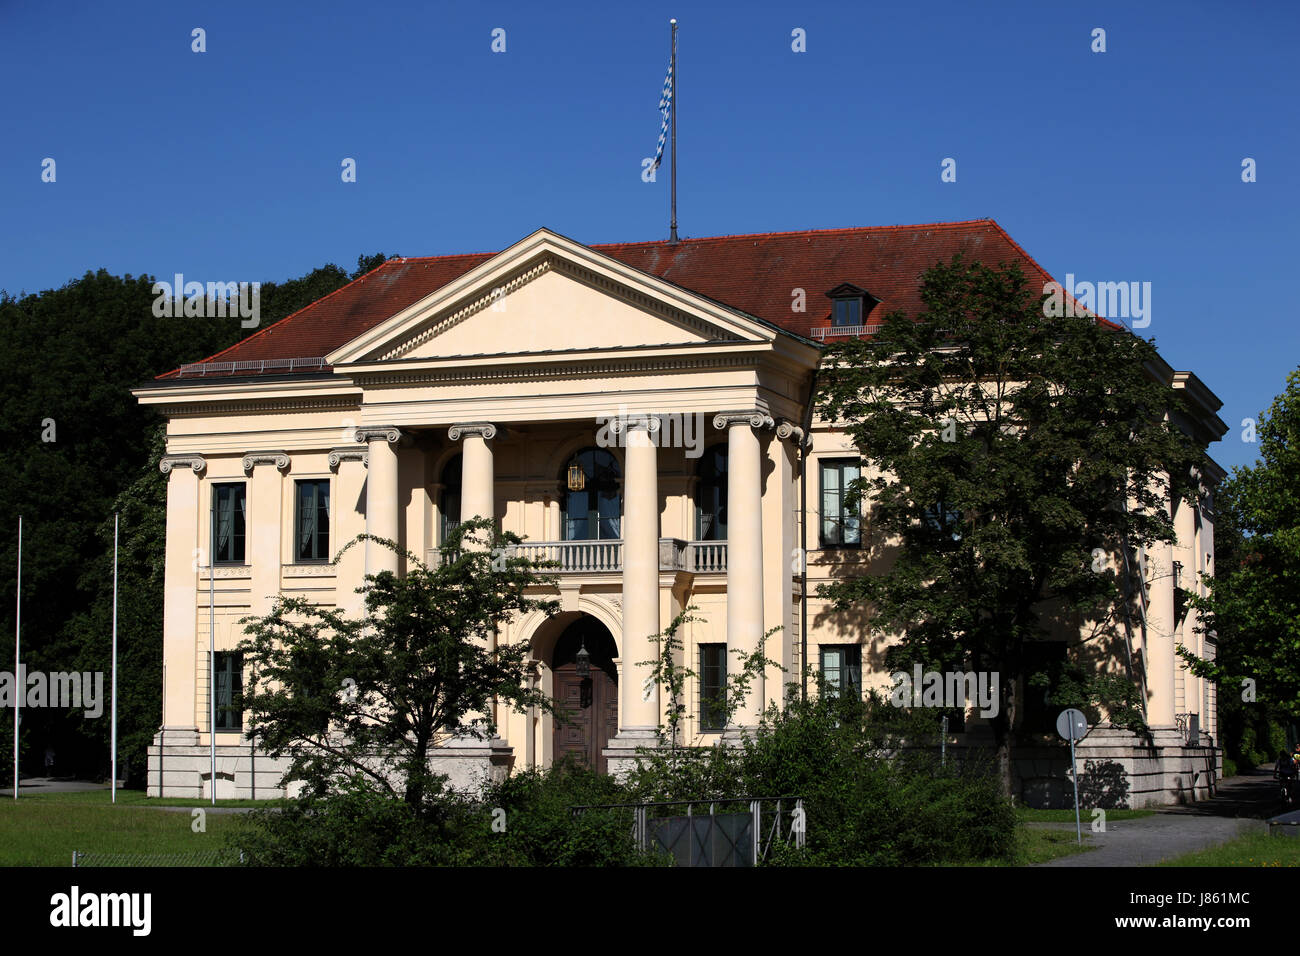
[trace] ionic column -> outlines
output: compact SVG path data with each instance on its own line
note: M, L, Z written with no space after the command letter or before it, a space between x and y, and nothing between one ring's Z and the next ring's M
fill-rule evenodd
M366 533L398 543L400 538L398 497L399 493L397 456L393 444L400 439L400 431L394 427L357 427L355 434L356 441L366 443L369 457L368 473L366 483ZM365 551L365 574L375 574L385 570L398 573L399 557L395 551L371 541L367 541Z
M251 613L262 616L268 613L275 597L280 593L281 549L282 472L290 467L290 456L284 452L256 452L246 454L242 461L243 470L248 477L248 511L250 518L246 531L252 579Z
M764 570L761 498L763 456L758 430L773 427L773 418L761 412L721 413L714 418L714 427L728 429L727 657L728 671L740 667L738 652L749 655L757 649L764 630L763 574ZM760 671L732 717L732 728L756 727L765 701L765 681Z
M620 685L620 736L654 736L660 723L659 687L650 677L650 667L641 663L654 660L659 646L650 640L660 632L659 567L659 543L660 523L657 471L657 449L652 435L660 427L657 417L630 418L619 427L626 429L623 544L623 638L619 651L624 663Z
M452 441L463 440L462 461L461 522L475 517L491 519L495 517L494 458L491 442L497 435L497 428L493 423L458 423L450 427L448 435Z
M1167 542L1156 542L1147 551L1147 630L1145 638L1145 657L1148 695L1147 720L1151 728L1175 728L1175 670L1177 659L1174 649L1176 628L1173 577L1173 546ZM1164 505L1167 514L1170 506L1166 496Z
M200 476L206 468L206 459L197 455L165 455L160 462L160 471L167 476L167 506L164 602L164 651L165 673L163 727L167 730L185 730L195 735L193 743L197 743L196 714L197 634L196 630L198 566L208 562L198 551L200 521L206 519L207 513L200 503Z
M1178 553L1182 560L1182 587L1189 594L1199 594L1199 577L1200 565L1196 527L1196 503L1180 499L1176 504L1174 519ZM1201 679L1191 672L1183 660L1178 657L1177 666L1184 668L1184 710L1189 713L1203 714ZM1177 641L1187 647L1189 651L1199 656L1201 652L1201 640L1195 629L1199 624L1197 612L1189 604L1183 625L1177 636Z

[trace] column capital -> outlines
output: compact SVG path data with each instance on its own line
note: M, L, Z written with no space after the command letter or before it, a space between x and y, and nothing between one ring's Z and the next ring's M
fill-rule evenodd
M401 437L401 431L393 426L360 426L355 429L354 436L356 442L365 443L376 440L383 440L390 444L398 442Z
M181 455L165 455L160 459L159 466L161 472L165 475L169 475L176 466L189 466L195 474L202 474L206 467L207 463L205 458L199 455Z
M804 447L808 442L807 434L802 426L789 420L781 419L776 427L776 435L778 439L785 440L794 439L796 447Z
M342 461L360 461L364 467L368 466L369 460L368 446L364 448L350 447L338 447L331 450L328 455L328 464L331 470L337 470Z
M654 415L629 415L609 420L609 427L614 434L629 433L634 430L645 430L647 434L653 435L659 432L662 424L660 418Z
M277 452L250 452L243 455L242 466L245 473L251 473L257 464L270 464L280 471L286 471L290 465L290 457L287 452L279 451Z
M455 423L448 429L448 436L451 441L459 441L463 436L476 435L480 436L485 440L490 440L496 437L498 430L495 424L484 422Z
M713 420L714 427L720 430L735 425L747 425L755 429L766 429L774 427L775 423L772 417L764 411L756 410L742 410L716 413Z

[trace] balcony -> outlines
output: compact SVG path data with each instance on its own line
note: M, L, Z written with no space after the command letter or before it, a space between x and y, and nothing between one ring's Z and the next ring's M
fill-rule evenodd
M547 574L592 574L621 573L623 569L623 541L605 540L547 542L528 542L506 548L506 558L523 557L531 562L552 565L542 569ZM727 569L727 541L688 541L672 538L661 538L659 544L659 565L661 571L679 571L698 574L725 574ZM432 549L427 552L426 559L430 566L442 560L440 550Z

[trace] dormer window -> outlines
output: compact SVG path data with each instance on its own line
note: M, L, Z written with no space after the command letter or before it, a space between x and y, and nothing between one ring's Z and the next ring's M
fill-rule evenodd
M832 321L833 326L856 326L862 324L862 299L857 297L847 298L839 298L833 302Z
M865 325L867 317L879 300L862 288L850 283L844 283L825 293L832 301L831 319L833 327L860 327Z

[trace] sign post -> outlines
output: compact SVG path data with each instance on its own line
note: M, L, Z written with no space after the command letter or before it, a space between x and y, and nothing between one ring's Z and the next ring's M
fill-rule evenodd
M1074 790L1074 803L1076 815L1076 833L1078 844L1082 844L1080 813L1078 791L1078 778L1075 751L1075 743L1086 735L1088 728L1086 716L1078 709L1070 708L1061 712L1057 719L1056 728L1059 736L1070 741L1072 775Z

